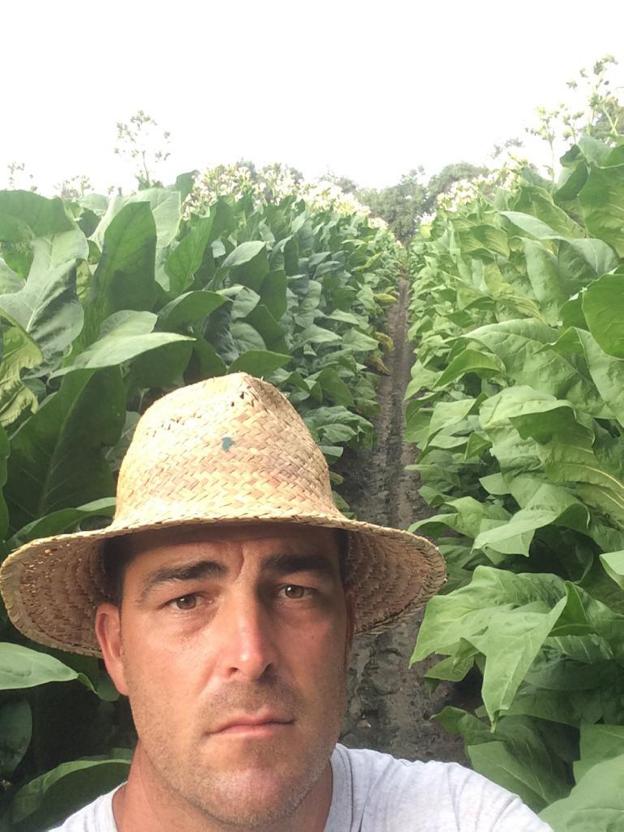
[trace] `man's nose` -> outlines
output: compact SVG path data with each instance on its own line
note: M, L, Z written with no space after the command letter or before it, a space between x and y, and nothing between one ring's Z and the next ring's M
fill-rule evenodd
M270 611L256 593L243 591L231 593L230 597L225 600L219 613L219 653L217 660L221 672L228 677L235 675L245 677L250 680L257 680L270 671L277 669L278 653L275 638L274 623L271 619Z

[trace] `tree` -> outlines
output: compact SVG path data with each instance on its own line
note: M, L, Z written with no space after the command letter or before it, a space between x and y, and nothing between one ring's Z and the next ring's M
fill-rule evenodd
M424 173L424 168L420 167L403 175L398 184L382 189L363 189L356 192L359 200L370 207L371 211L385 221L398 239L405 243L409 241L414 234L417 226L417 221L423 212L423 204L427 194L426 185L421 178Z
M470 181L480 176L485 176L489 171L488 167L476 166L467 162L460 162L447 165L437 174L431 177L427 186L427 195L423 203L423 212L428 214L435 210L436 199L441 195L449 192L452 187L458 182L463 181Z

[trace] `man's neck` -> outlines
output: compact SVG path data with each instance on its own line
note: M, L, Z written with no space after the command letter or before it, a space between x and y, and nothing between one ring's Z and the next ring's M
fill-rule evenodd
M133 759L127 783L113 795L113 812L118 832L323 832L331 806L333 783L332 769L329 761L320 778L294 812L287 817L266 825L242 826L238 824L225 823L189 803L162 783L149 762L139 743Z

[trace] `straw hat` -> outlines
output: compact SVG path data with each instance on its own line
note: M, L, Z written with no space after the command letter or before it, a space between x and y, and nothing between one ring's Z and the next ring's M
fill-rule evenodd
M287 399L273 385L243 373L234 373L180 388L156 401L141 417L119 473L116 514L112 524L103 529L54 536L26 543L7 558L0 571L0 588L11 620L28 638L65 651L100 656L93 628L95 608L106 596L106 583L100 555L103 541L114 536L169 526L273 521L349 530L347 572L355 590L356 633L379 631L414 611L437 591L445 579L444 561L432 542L411 533L347 519L333 504L327 464L304 423Z

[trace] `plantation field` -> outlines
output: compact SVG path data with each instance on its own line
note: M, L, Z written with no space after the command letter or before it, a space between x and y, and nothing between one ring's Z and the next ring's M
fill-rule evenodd
M342 495L356 494L367 520L406 526L437 541L447 560L449 582L427 607L412 655L413 676L425 666L428 686L458 692L477 707L446 706L434 716L435 726L463 739L471 766L517 794L558 831L618 829L624 809L621 782L624 744L624 142L584 135L565 153L556 183L525 168L493 192L484 186L457 206L441 203L407 248L352 204L317 199L312 191L244 187L205 176L199 187L187 173L169 187L147 187L127 195L48 198L23 190L0 191L0 526L3 557L33 538L108 524L113 513L116 474L138 418L152 401L178 385L243 370L274 382L299 410L327 459L338 505L350 512ZM126 777L134 736L129 712L97 660L53 651L28 642L12 628L3 610L0 620L0 831L40 832ZM400 651L389 641L358 663L384 696L398 693L389 682ZM354 736L365 742L377 705L363 693L353 713ZM403 718L426 722L430 708L401 690ZM403 435L401 400L412 353ZM412 445L418 459L403 472Z

